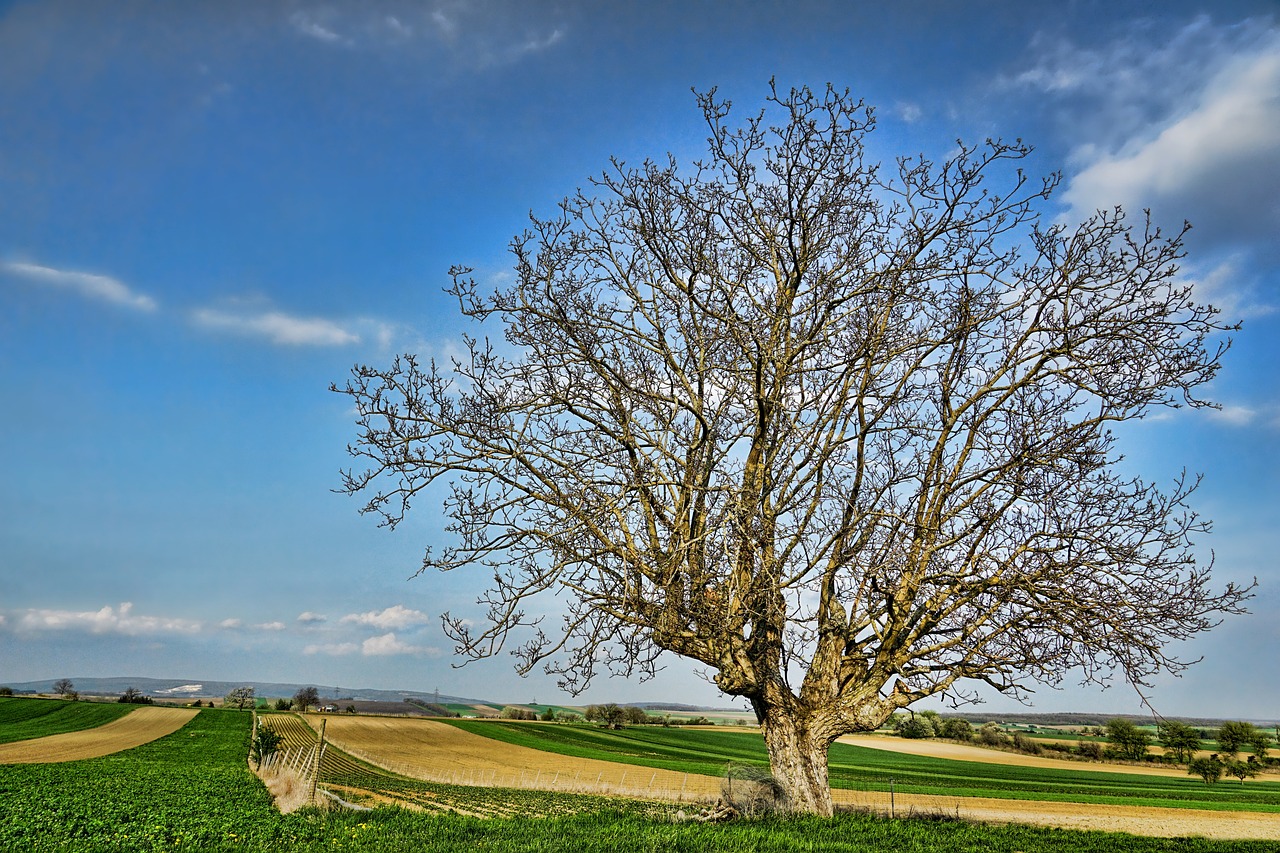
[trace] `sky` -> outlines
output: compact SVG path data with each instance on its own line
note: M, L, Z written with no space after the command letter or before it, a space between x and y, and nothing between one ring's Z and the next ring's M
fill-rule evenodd
M445 359L472 332L443 290L451 264L471 265L487 283L510 277L509 239L618 158L631 164L671 154L686 164L702 153L706 133L692 93L716 87L743 115L760 107L773 77L781 88L844 86L877 108L874 156L945 155L959 139L1022 138L1036 147L1027 170L1064 178L1044 216L1068 224L1116 203L1174 229L1192 222L1181 278L1242 326L1209 393L1222 409L1164 413L1123 430L1126 467L1164 484L1185 469L1205 476L1193 505L1216 524L1196 549L1220 583L1260 581L1251 610L1178 650L1203 661L1180 679L1158 677L1146 696L1161 714L1280 718L1280 570L1280 452L1280 10L1273 0L1052 2L507 2L38 2L0 3L0 684L59 677L134 676L432 690L499 701L570 701L548 676L517 677L506 657L457 667L438 614L473 609L484 572L413 577L426 546L444 537L439 513L423 503L393 532L358 514L359 500L335 493L357 432L349 399L326 390L359 363L386 365L398 352ZM674 658L654 681L599 680L578 701L670 701L733 706L690 665ZM1142 713L1142 698L1123 684L1103 692L1067 685L1034 693L1032 710ZM1020 707L989 695L989 711Z

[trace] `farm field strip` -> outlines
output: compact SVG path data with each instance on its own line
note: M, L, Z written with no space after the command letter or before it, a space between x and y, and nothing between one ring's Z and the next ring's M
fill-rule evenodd
M47 763L58 763L99 757L140 746L177 731L198 714L196 709L155 706L135 706L131 712L111 722L89 729L58 734L0 745L0 764Z
M468 775L469 782L463 782L463 774L455 774L456 782L407 777L349 755L330 739L320 763L320 787L332 790L344 799L358 804L368 795L375 802L390 800L419 810L472 815L480 817L534 817L575 814L591 811L618 810L648 814L656 807L647 801L619 801L596 795L532 788L518 784L506 784L506 778L492 774L481 780L478 775ZM307 760L317 740L317 732L294 714L270 714L260 716L261 722L281 734L285 762Z
M714 799L719 791L719 779L691 772L629 767L614 761L567 757L542 750L508 745L437 721L405 718L328 717L327 738L345 753L403 776L446 784L563 791L592 795L618 795L668 801ZM307 723L317 729L320 722L308 717Z
M97 727L118 719L133 710L134 706L115 703L75 702L58 699L47 699L23 697L0 697L0 744L13 742Z

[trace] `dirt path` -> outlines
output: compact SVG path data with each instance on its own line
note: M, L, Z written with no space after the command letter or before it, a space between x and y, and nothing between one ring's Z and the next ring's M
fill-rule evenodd
M327 736L338 748L395 772L432 781L492 785L689 800L714 798L719 795L719 778L571 757L513 745L467 732L446 724L422 719L358 717L328 717ZM1164 837L1193 836L1280 840L1280 815L976 798L938 797L899 794L895 797L898 814L913 809L959 814L962 818L999 823L1020 823L1087 830L1105 830ZM921 754L1008 763L1033 757L932 742L933 750ZM886 793L834 790L836 803L888 812L890 805ZM887 738L849 738L849 743L886 748L911 742ZM1038 759L1054 767L1081 768L1079 763ZM958 752L937 748L955 746ZM1130 772L1130 768L1116 768L1117 772Z
M99 757L141 745L177 731L199 712L195 709L143 706L116 720L95 728L5 744L0 744L0 763L53 763Z

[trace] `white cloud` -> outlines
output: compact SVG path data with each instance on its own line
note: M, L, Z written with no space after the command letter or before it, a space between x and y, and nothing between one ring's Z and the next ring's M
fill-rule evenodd
M229 618L222 620L219 624L219 628L226 629L239 629L242 625L242 620L235 618Z
M321 654L332 656L342 656L352 654L360 650L360 645L353 643L327 643L325 644L313 644L307 645L304 649L304 654L310 655Z
M1246 426L1252 423L1259 414L1255 409L1241 405L1223 405L1221 409L1207 411L1211 418L1233 426Z
M4 262L0 268L20 278L46 286L70 290L84 297L104 301L135 310L150 312L157 310L157 302L151 297L134 291L117 279L107 276L77 271L63 270L35 264L19 262Z
M402 605L398 604L379 611L373 611L343 616L340 621L344 623L353 623L383 629L397 629L430 622L432 618L420 611L406 608Z
M436 649L408 644L399 640L394 632L389 632L383 635L366 639L361 645L361 651L364 656L417 655L436 656L440 653Z
M1064 197L1078 217L1118 203L1130 209L1150 207L1158 211L1183 211L1216 234L1227 230L1237 237L1273 235L1280 226L1280 128L1280 37L1279 33L1254 52L1227 58L1183 113L1169 116L1115 151L1081 151L1082 167L1071 180Z
M321 318L298 317L274 310L256 311L213 308L199 308L192 313L192 319L198 326L245 336L265 338L270 343L287 346L339 346L359 343L360 336L334 321Z
M253 625L255 629L266 631L282 631L286 629L286 625L282 622L278 621L273 621Z
M305 611L297 616L296 621L305 625L313 625L323 623L327 621L327 616L309 611Z
M20 630L41 631L85 631L95 634L117 634L131 636L165 634L193 634L201 630L201 622L175 617L147 616L134 614L132 602L124 602L117 609L107 605L96 611L79 611L44 609L29 609L19 618L17 626Z

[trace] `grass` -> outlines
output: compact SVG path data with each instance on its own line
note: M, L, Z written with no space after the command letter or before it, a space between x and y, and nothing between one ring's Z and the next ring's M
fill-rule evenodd
M1280 813L1280 782L1251 782L1246 785L1223 783L1207 787L1199 779L1090 771L1076 768L1050 769L922 757L839 743L833 744L829 756L831 783L834 788L886 792L891 778L900 792L962 797L987 797L1008 799ZM758 733L728 730L633 727L615 731L593 727L467 720L446 721L467 731L519 745L567 755L707 775L721 775L727 761L768 764L763 742Z
M1034 851L1063 853L1273 853L1275 842L1144 838L1118 834L972 824L955 821L886 819L864 814L842 814L834 819L780 818L712 825L677 823L603 805L591 812L533 820L526 818L481 819L453 814L418 813L399 808L380 808L367 812L305 810L284 816L275 811L264 788L244 765L250 720L247 714L205 709L179 732L135 749L98 759L54 765L0 765L0 850L48 851L267 851L281 853L323 850L389 853L456 853L460 850L480 850L492 853L657 851L785 853L815 851L839 853L960 853ZM499 792L509 798L546 796L544 792Z
M138 706L131 705L96 703L21 697L0 697L0 743L8 743L94 728L119 719Z

